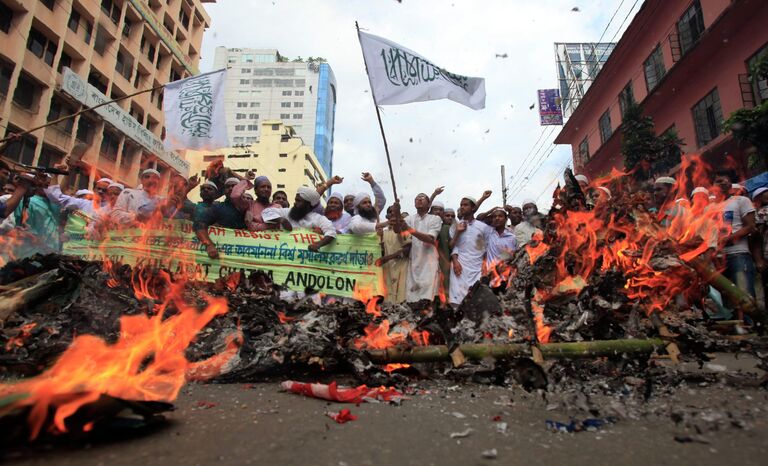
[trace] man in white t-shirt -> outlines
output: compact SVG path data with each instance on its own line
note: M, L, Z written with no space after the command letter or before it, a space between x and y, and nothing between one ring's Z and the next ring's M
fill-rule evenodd
M754 297L755 293L754 284L756 272L754 261L750 252L748 237L756 230L755 215L755 209L751 201L746 197L738 195L734 196L730 195L732 184L736 182L736 174L731 170L721 170L716 172L713 182L716 189L719 202L723 203L723 221L732 228L730 233L722 238L724 246L723 251L726 256L726 269L724 275L741 289ZM739 310L738 318L743 318Z

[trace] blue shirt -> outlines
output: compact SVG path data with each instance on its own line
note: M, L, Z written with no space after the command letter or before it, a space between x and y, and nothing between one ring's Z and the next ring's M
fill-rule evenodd
M48 200L40 196L35 195L20 203L14 212L16 224L20 226L26 226L26 231L32 235L26 239L17 247L17 257L28 257L38 252L44 254L60 251L59 221L60 211L56 206L52 206Z
M506 228L505 228L501 234L495 229L490 234L487 239L488 243L486 253L486 259L488 263L493 263L499 260L505 252L509 253L514 252L517 248L517 242L516 237L513 232Z

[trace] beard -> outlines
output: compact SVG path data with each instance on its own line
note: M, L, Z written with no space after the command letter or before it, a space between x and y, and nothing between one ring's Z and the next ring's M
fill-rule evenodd
M294 206L290 208L288 216L291 220L298 221L305 217L312 209L312 206L308 205L305 207L300 208L294 205Z
M375 209L374 208L366 209L362 209L358 208L358 211L359 215L366 219L370 221L376 221L377 219L377 214Z

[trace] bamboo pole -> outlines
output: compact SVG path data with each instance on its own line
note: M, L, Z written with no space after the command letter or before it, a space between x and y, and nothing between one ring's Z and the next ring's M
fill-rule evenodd
M558 343L543 344L539 346L541 353L547 358L569 359L614 356L624 353L639 354L649 354L665 347L665 342L657 337L652 339L632 339ZM377 364L428 362L450 361L451 357L448 346L442 345L431 345L407 348L403 347L391 347L379 350L367 350L371 362ZM490 357L497 359L504 359L530 356L530 345L523 343L516 344L468 344L458 345L462 353L468 360L480 360Z

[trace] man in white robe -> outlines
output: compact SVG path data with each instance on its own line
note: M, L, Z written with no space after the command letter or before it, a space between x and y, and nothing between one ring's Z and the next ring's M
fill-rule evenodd
M426 300L432 301L438 293L439 287L439 256L436 244L436 240L442 225L442 219L435 215L428 214L430 197L422 193L417 195L414 202L416 213L408 216L405 220L412 237L412 244L410 254L410 264L407 281L406 301L410 303Z
M449 303L455 305L461 304L469 290L482 277L483 261L485 256L490 235L494 233L493 227L475 219L474 214L480 204L491 195L491 191L485 191L479 202L468 196L462 198L458 213L461 219L452 238L451 267L451 274L449 290Z

